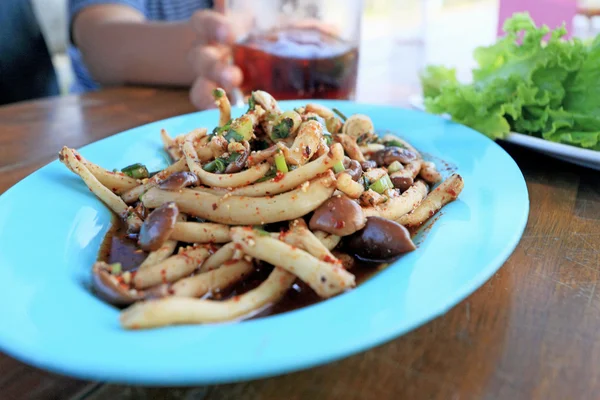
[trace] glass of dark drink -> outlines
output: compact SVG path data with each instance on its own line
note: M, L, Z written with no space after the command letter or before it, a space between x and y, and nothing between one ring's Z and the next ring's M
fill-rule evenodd
M254 90L265 90L278 99L354 99L358 69L360 30L363 5L363 0L227 0L227 14L237 30L237 40L232 50L233 61L243 72L242 94L245 98Z

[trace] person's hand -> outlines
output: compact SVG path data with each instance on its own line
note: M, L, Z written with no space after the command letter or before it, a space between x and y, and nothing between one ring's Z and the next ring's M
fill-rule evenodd
M242 72L237 66L229 65L231 46L234 40L234 33L228 20L223 14L210 10L203 10L195 13L191 18L190 23L197 36L196 46L191 49L188 56L196 76L195 80L190 90L190 100L198 110L215 107L212 92L216 87L221 87L229 93L242 83Z

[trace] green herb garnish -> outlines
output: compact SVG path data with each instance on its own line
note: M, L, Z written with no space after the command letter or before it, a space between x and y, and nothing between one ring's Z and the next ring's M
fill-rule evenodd
M222 159L218 158L206 164L202 167L205 171L214 173L215 172L219 172L221 173L225 171L226 166L225 162Z
M274 140L287 138L289 136L294 123L291 118L283 118L278 124L273 127L271 138Z
M340 160L333 165L333 169L335 173L339 173L345 170L345 167L344 167L342 162Z
M121 263L117 263L119 262L110 265L110 271L112 275L118 275L122 273L122 267Z
M133 178L137 179L141 179L148 178L149 174L147 169L145 165L138 163L136 163L123 168L121 172Z
M388 175L387 174L382 177L369 186L369 189L371 189L376 192L380 194L383 194L386 190L391 189L394 187Z
M274 156L275 164L278 172L285 173L289 172L289 170L283 154L279 153Z
M336 108L333 108L332 111L336 114L345 122L347 119L347 118L341 111Z

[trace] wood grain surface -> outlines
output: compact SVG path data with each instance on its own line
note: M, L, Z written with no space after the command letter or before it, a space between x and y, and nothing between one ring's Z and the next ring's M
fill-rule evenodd
M235 384L195 388L153 388L127 387L80 381L42 371L0 354L0 399L241 399L288 399L293 400L348 399L598 399L600 395L600 290L597 286L600 276L600 176L598 172L567 164L512 145L502 144L522 169L530 192L531 212L524 236L511 258L485 285L445 315L404 336L373 349L331 364L275 378ZM143 88L120 88L84 95L27 102L0 108L0 193L30 173L54 159L62 144L78 147L135 126L193 110L186 92Z

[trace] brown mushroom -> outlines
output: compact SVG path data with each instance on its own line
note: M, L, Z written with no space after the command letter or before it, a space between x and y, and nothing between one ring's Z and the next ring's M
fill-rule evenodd
M250 146L247 141L243 141L244 149L245 149L237 158L237 159L229 163L226 168L225 171L226 174L235 173L241 171L246 165L250 152Z
M363 261L380 263L392 261L402 254L416 249L415 245L411 239L409 231L403 226L394 221L379 217L369 217L364 228L352 235L346 243L347 250L356 256L359 260Z
M141 299L142 297L139 292L131 288L123 281L122 277L118 277L113 275L109 272L111 267L110 265L104 262L96 262L92 268L92 286L94 291L98 296L111 304L119 306L131 304Z
M362 169L365 170L377 167L377 163L375 161L371 160L367 160L360 163Z
M387 147L384 149L376 152L371 156L371 160L375 161L379 166L385 166L390 165L393 161L398 161L403 164L408 164L408 163L417 159L417 155L413 152L407 149L402 148L398 147Z
M355 160L351 160L348 166L345 171L349 174L353 181L358 181L362 175L363 171L361 166L359 162Z
M179 212L177 205L173 202L169 202L160 206L150 213L142 225L139 236L138 242L141 248L146 251L153 251L158 250L169 237L174 229L174 228Z
M197 176L193 173L188 171L181 171L179 172L175 172L159 183L159 188L165 190L172 190L176 191L182 189L186 187L193 186L197 185L199 181Z
M390 178L395 188L399 189L403 192L409 188L414 184L414 180L412 177L402 173L404 171L399 171L390 175Z
M310 229L314 231L317 230L340 236L347 236L361 229L365 226L365 217L361 207L354 201L344 196L336 196L332 197L316 209L309 222Z

